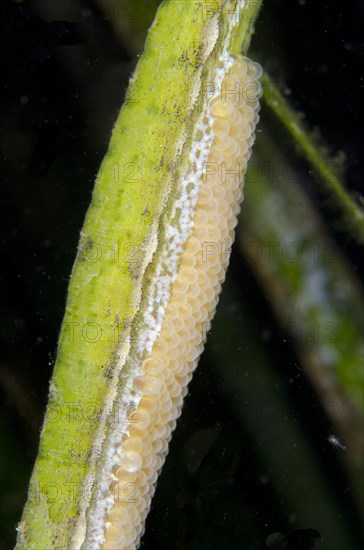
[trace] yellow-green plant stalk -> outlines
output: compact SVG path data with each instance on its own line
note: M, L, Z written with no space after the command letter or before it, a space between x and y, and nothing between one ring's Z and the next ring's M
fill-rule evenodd
M55 368L50 388L49 403L41 435L40 447L30 484L28 500L19 527L17 547L38 550L57 548L67 549L134 548L138 545L155 486L191 375L199 357L226 270L241 193L241 184L253 143L258 107L260 66L239 55L242 46L248 44L259 2L251 6L243 0L193 1L164 1L150 29L143 54L131 79L125 102L113 131L109 149L102 164L81 235L78 254L73 269Z

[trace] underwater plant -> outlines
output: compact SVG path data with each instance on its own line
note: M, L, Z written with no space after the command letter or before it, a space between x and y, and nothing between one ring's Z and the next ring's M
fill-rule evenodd
M157 12L142 55L132 77L105 159L102 163L82 233L71 281L41 441L23 518L18 527L18 547L130 548L138 544L154 490L189 382L208 331L228 262L241 192L241 183L250 154L258 107L260 66L239 53L247 51L259 3L223 2L165 2ZM264 123L246 177L248 206L242 213L237 236L242 255L271 301L278 320L324 410L333 415L334 431L327 433L327 443L349 451L346 471L360 509L360 480L362 345L360 326L362 295L348 264L331 242L292 173L286 180L271 178L272 166L289 166ZM355 535L350 534L345 518L335 526L334 534L327 533L338 515L328 482L319 474L311 449L306 445L301 426L279 421L290 416L289 399L281 395L277 403L270 389L280 385L263 348L252 350L246 311L242 311L239 285L230 278L209 337L212 348L207 354L215 378L250 439L251 448L257 447L257 464L265 462L278 480L287 461L287 481L282 492L301 520L298 526L318 528L312 545L335 538L341 548L353 548ZM204 483L204 464L218 464L231 448L217 491L229 511L229 480L234 480L234 490L238 490L236 453L243 443L232 446L234 428L222 427L219 414L209 430L201 429L201 441L195 443L186 470L179 478L177 509L183 511L185 527L178 526L174 544L202 544L215 489ZM265 73L263 103L272 118L275 112L318 173L317 181L324 182L334 205L355 239L362 241L362 211L341 185L339 173L332 174L330 156L318 145ZM302 485L321 496L308 507L296 497ZM270 442L261 442L262 424L271 424ZM277 432L284 435L285 459L282 465L282 449L276 444ZM301 535L280 526L269 530L287 532L289 541ZM292 442L300 442L298 455L285 448ZM200 389L209 384L205 368ZM189 516L200 518L200 528L194 526ZM236 342L245 342L242 357ZM328 503L323 513L319 506L323 498ZM111 3L100 2L100 8L107 10ZM300 481L297 468L305 471ZM130 27L141 25L137 18ZM246 388L242 376L250 379Z

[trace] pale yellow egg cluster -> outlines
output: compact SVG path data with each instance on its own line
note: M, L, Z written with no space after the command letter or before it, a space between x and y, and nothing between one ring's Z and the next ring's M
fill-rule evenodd
M218 301L218 297L225 274L242 195L242 183L255 135L254 130L258 119L260 66L246 58L238 58L233 64L222 82L221 90L209 101L206 116L213 116L213 141L208 158L208 163L200 171L201 185L194 217L193 231L186 243L160 333L154 344L151 355L144 360L140 376L134 379L134 389L142 395L137 414L137 422L132 423L122 443L119 466L114 472L115 481L110 485L110 491L114 498L114 504L105 519L106 530L103 550L133 549L138 545L155 488L156 480L165 460L171 435L180 414L187 387L200 356L208 327Z

